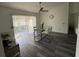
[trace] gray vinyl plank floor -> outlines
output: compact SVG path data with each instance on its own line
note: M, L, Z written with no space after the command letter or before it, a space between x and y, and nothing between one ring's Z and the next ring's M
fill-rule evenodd
M17 33L19 34L19 38L15 41L17 41L18 44L19 42L20 48L20 56L23 57L74 57L75 56L76 44L76 37L75 36L73 37L74 36L70 36L63 34L59 34L55 33L49 36L49 35L45 37L48 37L43 39L39 42L35 42L34 39L33 34L27 34L27 32L23 32L21 33ZM49 39L51 42L48 42L45 40Z

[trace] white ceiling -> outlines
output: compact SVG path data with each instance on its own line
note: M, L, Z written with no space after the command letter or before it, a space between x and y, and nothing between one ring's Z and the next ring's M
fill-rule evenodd
M11 8L18 9L20 10L33 12L37 13L39 10L40 9L39 2L0 2L0 6L3 6ZM63 3L66 3L64 2L42 2L42 6L44 6L46 10L47 9L49 9L47 7L52 8L59 5Z

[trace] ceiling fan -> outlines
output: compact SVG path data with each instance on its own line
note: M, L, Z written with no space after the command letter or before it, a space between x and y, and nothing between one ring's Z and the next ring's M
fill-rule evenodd
M44 10L44 7L41 6L41 4L43 2L39 2L40 9L39 12L48 12L48 10Z

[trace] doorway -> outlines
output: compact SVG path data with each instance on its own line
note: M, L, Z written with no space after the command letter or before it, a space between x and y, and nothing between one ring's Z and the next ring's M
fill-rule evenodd
M20 47L20 51L23 56L25 51L25 50L28 45L29 44L33 44L34 42L33 31L33 27L36 27L36 16L30 16L16 15L12 15L13 22L14 32L16 43L19 44Z

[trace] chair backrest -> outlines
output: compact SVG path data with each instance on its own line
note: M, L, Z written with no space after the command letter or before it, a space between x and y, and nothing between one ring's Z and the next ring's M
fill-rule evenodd
M52 32L52 26L48 28L48 33Z

